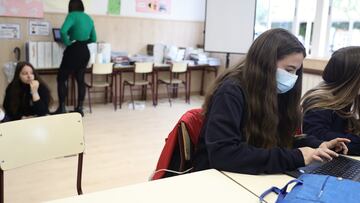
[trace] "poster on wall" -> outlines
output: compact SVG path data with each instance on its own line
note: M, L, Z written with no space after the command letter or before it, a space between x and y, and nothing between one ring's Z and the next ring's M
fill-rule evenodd
M20 39L20 25L18 24L0 24L0 39Z
M136 0L136 12L151 13L163 13L170 14L171 2L171 0Z
M30 20L29 23L29 35L37 35L46 36L50 34L50 23L45 21Z
M113 15L120 15L121 1L122 0L109 0L108 3L108 14Z
M5 16L22 17L43 18L43 4L42 0L0 0L0 16Z

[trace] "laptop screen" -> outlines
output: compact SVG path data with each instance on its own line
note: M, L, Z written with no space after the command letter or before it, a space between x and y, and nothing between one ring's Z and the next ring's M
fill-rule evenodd
M60 31L60 28L54 28L52 29L53 33L53 37L55 42L62 42Z

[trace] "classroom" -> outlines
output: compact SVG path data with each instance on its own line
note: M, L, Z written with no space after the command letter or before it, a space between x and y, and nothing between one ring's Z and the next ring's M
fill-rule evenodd
M360 195L360 160L360 12L360 1L355 0L86 0L0 0L0 176L0 202L182 202L186 201L215 202L277 202L282 188L295 177L302 182L288 189L287 200L295 200L295 193L302 195L314 181L328 182L334 181L325 195L316 195L312 201L337 202L338 199L326 199L328 193L345 188L349 193L345 202L354 202ZM323 193L323 188L316 188L315 194Z

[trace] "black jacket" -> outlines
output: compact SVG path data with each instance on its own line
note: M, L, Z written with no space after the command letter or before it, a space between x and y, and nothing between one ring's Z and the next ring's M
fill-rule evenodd
M303 123L303 129L304 133L314 136L323 141L328 141L339 137L343 138L347 138L351 140L351 142L347 144L349 150L348 154L353 155L360 155L360 136L354 135L346 132L347 128L348 119L340 117L335 111L322 109L318 109L316 110L312 110L305 113Z
M12 95L16 93L11 91L10 85L6 89L6 93L3 104L4 109L5 113L5 117L4 121L8 121L19 120L24 116L43 116L49 113L49 103L50 97L48 89L43 85L39 84L38 92L41 99L35 102L32 101L32 96L30 92L30 85L21 85L21 90L19 95ZM14 98L20 101L18 105L15 110L11 109L11 104Z
M241 86L230 80L226 80L219 88L214 95L211 102L210 107L207 113L201 133L197 151L194 160L195 170L202 170L210 168L227 171L252 174L267 173L281 173L287 170L293 170L304 165L304 160L302 154L299 149L288 149L277 147L270 149L257 148L246 143L246 137L242 132L244 127L245 101ZM317 147L321 143L316 139L312 139L309 144Z

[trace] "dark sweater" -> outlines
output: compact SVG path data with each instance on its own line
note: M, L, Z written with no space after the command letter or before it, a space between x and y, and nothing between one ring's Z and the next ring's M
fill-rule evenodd
M33 103L32 99L32 95L30 93L30 85L21 85L21 94L17 96L11 95L15 93L10 91L10 85L7 87L3 105L5 113L5 117L4 121L8 121L19 120L24 116L43 116L49 113L49 103L50 97L49 92L46 87L40 84L38 91L40 98L41 99ZM13 98L19 99L21 104L17 107L15 111L11 109L11 104Z
M214 95L207 113L201 133L197 151L194 160L195 170L202 170L210 168L227 171L252 174L269 173L280 173L289 170L293 170L304 165L304 160L302 154L299 149L287 149L279 147L275 147L271 149L265 149L252 146L246 143L246 138L242 131L244 127L245 105L245 100L241 86L232 81L227 80L220 86ZM319 145L319 142L312 145Z
M353 155L360 155L360 136L354 135L346 132L347 130L347 126L348 120L339 116L335 111L322 109L318 109L316 110L312 110L305 113L304 118L303 125L303 129L304 133L314 136L323 141L328 141L339 137L343 138L347 138L351 140L351 142L347 144L349 150L348 154Z

